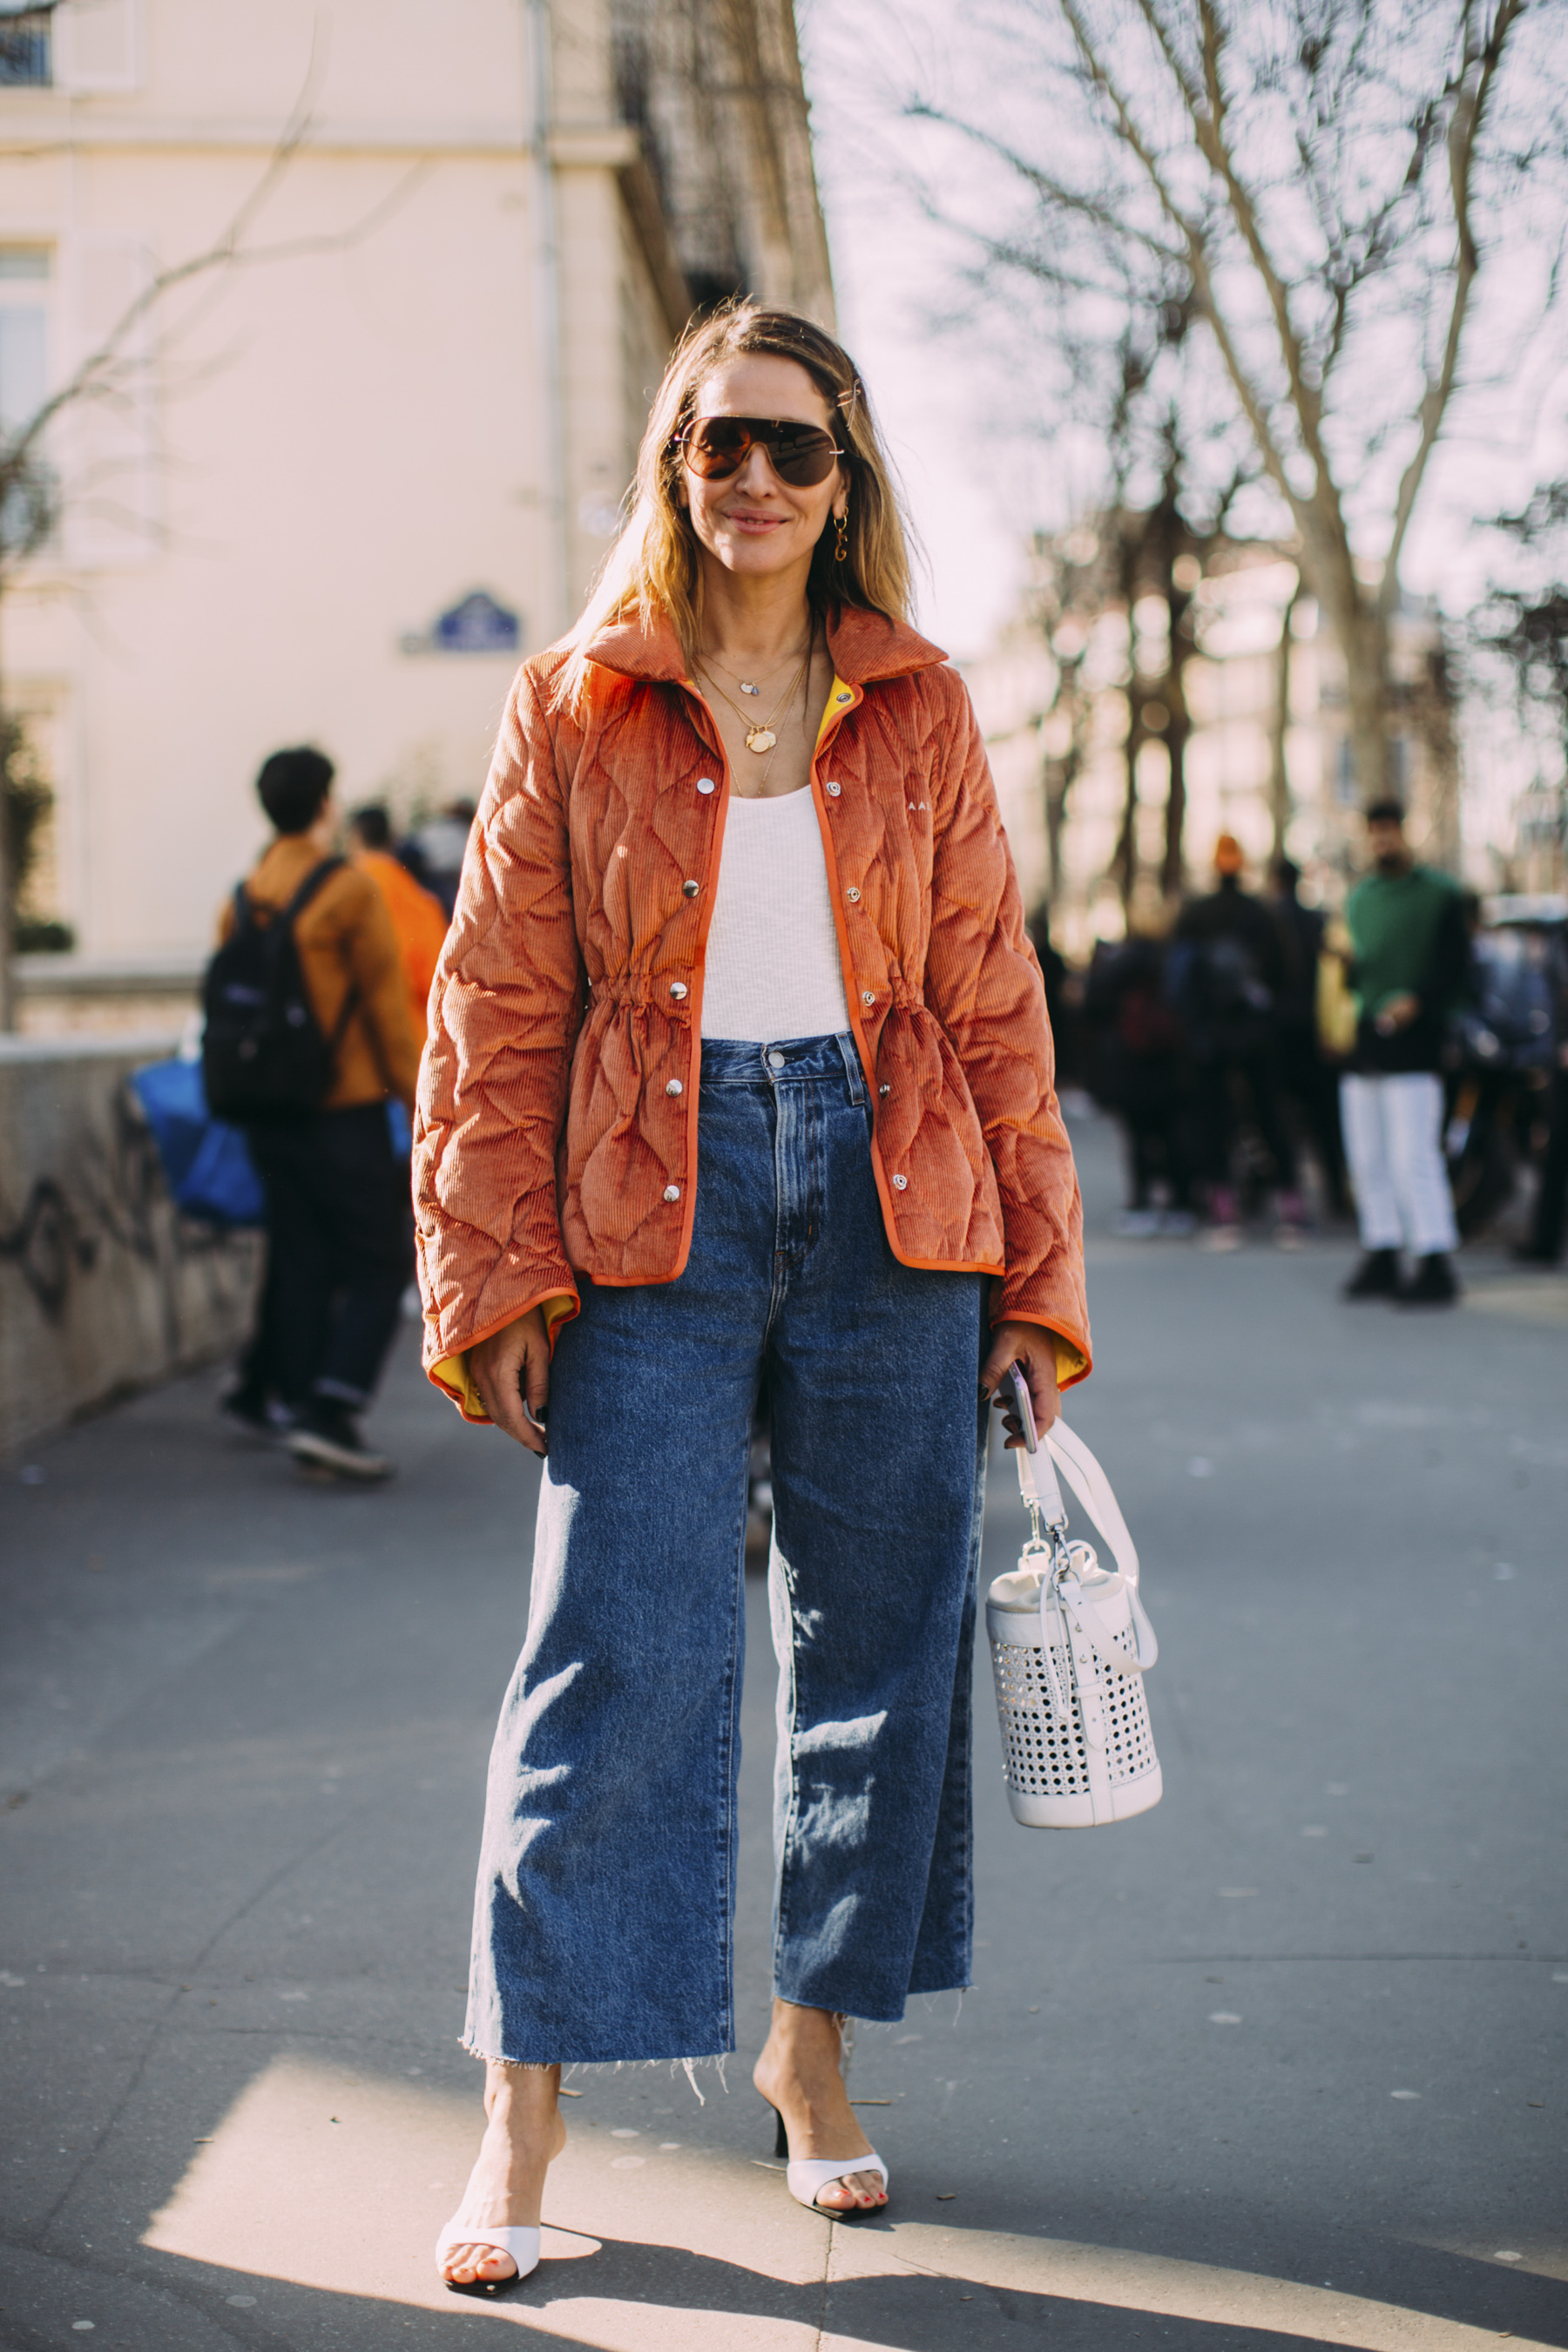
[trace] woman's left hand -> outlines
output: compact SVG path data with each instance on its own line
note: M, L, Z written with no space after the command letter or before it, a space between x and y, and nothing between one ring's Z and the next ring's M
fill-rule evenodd
M1011 1363L1019 1364L1030 1393L1037 1432L1042 1436L1058 1417L1060 1406L1057 1377L1054 1335L1042 1326L1025 1322L1005 1322L994 1327L993 1343L981 1369L980 1384L983 1394L991 1397ZM1004 1415L1007 1447L1015 1448L1023 1444L1023 1433L1016 1415L1009 1410Z

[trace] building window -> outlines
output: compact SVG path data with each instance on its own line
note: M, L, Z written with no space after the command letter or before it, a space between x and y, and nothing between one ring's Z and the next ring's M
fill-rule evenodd
M18 9L0 6L0 86L49 86L53 79L51 22L52 8Z
M47 338L50 253L44 247L0 246L0 429L14 434L32 417L43 404L47 389Z
M1352 744L1348 735L1342 735L1338 740L1335 749L1334 779L1335 798L1341 806L1354 807L1357 796L1356 781Z
M1392 796L1403 802L1410 790L1412 771L1411 748L1409 739L1400 734L1390 737L1387 751L1387 776L1388 789Z
M51 256L46 247L0 245L0 438L8 443L37 415L47 394ZM31 553L45 542L52 527L56 489L44 451L35 444L25 473L11 478L0 506L0 547L10 559Z

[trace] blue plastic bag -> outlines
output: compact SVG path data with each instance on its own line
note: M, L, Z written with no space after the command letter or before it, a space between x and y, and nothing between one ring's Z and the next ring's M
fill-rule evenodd
M130 1078L157 1143L173 1199L184 1214L205 1222L231 1226L259 1225L265 1222L265 1199L242 1129L213 1118L207 1108L199 1063L173 1059L143 1066Z

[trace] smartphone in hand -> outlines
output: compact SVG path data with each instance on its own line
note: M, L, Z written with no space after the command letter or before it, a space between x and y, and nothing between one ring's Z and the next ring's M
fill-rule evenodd
M1018 1421L1026 1452L1033 1455L1038 1449L1038 1442L1030 1393L1021 1366L1016 1361L1004 1372L995 1394L1005 1412L1011 1412Z

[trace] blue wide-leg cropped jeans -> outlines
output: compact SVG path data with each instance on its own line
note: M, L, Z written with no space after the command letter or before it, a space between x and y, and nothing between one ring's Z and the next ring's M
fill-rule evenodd
M972 1943L970 1693L985 1422L978 1398L983 1277L906 1268L889 1249L869 1156L870 1108L854 1041L847 1035L761 1044L702 1041L696 1225L686 1271L665 1286L584 1287L581 1315L561 1332L553 1362L529 1626L493 1745L478 1888L466 2042L478 2054L524 2063L690 2059L734 2048L731 1968L748 1455L755 1402L764 1380L771 1413L774 1524L769 1589L780 1673L775 1804L774 1992L793 2003L897 2021L910 1995L966 1986Z

